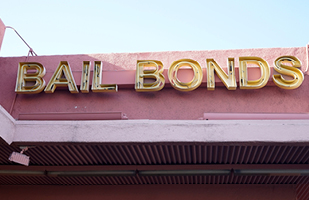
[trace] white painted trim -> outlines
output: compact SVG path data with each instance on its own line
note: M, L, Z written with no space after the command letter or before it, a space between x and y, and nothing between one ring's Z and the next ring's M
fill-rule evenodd
M15 130L15 120L0 104L0 137L4 139L8 144L11 144L13 141Z
M309 120L208 120L121 120L89 121L26 121L22 120L18 121L14 120L10 114L0 105L0 135L9 145L13 142L96 142L100 143L105 142L250 142L309 142Z
M309 142L309 120L213 120L209 121L205 120L128 120L124 121L119 121L16 121L16 130L14 142L107 142Z

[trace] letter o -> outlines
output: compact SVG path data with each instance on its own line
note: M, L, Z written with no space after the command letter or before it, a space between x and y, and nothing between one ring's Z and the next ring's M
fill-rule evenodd
M169 81L173 88L174 88L180 91L191 91L199 87L202 82L203 76L202 68L201 67L198 62L195 61L190 59L183 59L173 62L168 71L168 75ZM178 79L177 74L179 69L184 66L188 66L193 70L194 76L192 80L188 82L182 82Z

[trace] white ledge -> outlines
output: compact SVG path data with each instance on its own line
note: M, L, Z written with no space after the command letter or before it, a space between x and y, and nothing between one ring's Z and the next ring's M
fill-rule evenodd
M209 121L205 120L117 120L95 121L28 121L24 120L16 121L0 106L0 117L1 127L0 135L7 143L16 142L117 142L281 142L309 142L309 120L213 120Z
M0 137L5 140L8 144L11 144L13 141L15 130L15 126L16 126L15 122L16 122L10 114L0 105Z

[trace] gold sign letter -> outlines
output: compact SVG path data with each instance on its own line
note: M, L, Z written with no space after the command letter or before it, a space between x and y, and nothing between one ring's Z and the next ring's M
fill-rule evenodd
M199 87L202 82L203 76L202 69L198 62L195 61L190 59L183 59L173 62L168 71L168 77L171 84L174 88L180 91L191 91ZM179 69L179 68L184 67L184 66L189 67L193 70L194 76L192 80L188 82L181 82L177 77L177 73Z
M215 88L215 81L214 72L215 70L217 75L224 84L228 90L236 90L237 87L235 74L234 59L235 58L228 58L228 74L213 60L215 59L206 59L207 67L207 89L210 90L214 90Z
M42 64L34 62L20 62L19 65L17 76L15 91L16 93L23 94L39 93L43 90L45 86L45 82L43 78L46 72L46 71Z
M81 80L80 89L82 93L89 93L89 84L90 68L91 66L90 61L83 61L83 65L82 72Z
M277 58L274 63L275 63L275 69L279 74L274 75L273 76L273 80L276 85L281 88L286 89L295 89L299 87L302 83L304 79L304 76L301 70L297 69L297 68L301 67L301 63L296 57L292 56L284 56ZM283 77L280 74L286 75L294 78L292 80L288 80ZM291 66L284 64L288 64L288 62Z
M239 57L239 81L240 89L258 89L264 87L267 83L270 76L270 69L267 62L261 58L257 57ZM248 80L248 74L247 70L248 70L247 64L254 64L259 66L260 70L261 76L259 79L255 80Z
M94 64L93 79L92 84L92 88L91 88L93 92L117 92L118 90L118 86L115 84L101 84L102 76L102 65L101 61L95 61Z
M45 93L54 93L55 90L57 86L68 86L70 92L73 93L78 93L78 90L70 67L67 61L61 61L58 67L54 73L48 84L45 89Z
M162 73L163 73L163 65L160 61L152 60L147 60L149 61L143 60L138 60L137 63L136 75L135 84L135 90L138 92L160 91L164 86L165 84L165 79ZM151 82L147 82L150 78ZM152 81L153 78L154 81Z

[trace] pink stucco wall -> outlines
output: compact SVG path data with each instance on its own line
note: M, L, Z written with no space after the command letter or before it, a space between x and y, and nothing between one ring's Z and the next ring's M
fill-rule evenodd
M273 86L267 86L261 89L255 90L242 90L238 88L236 91L229 91L223 86L217 85L215 91L207 91L205 80L197 90L189 92L180 92L166 85L164 89L157 92L139 93L135 91L133 85L135 78L134 72L137 60L158 60L163 62L165 68L169 67L173 61L185 58L189 58L198 61L204 69L206 66L205 58L213 58L222 66L226 66L227 58L234 57L236 62L236 68L238 68L238 57L243 56L256 56L265 59L273 68L273 62L277 57L285 55L293 55L300 59L303 64L301 68L303 72L307 69L306 47L289 48L252 49L230 50L204 51L170 52L132 53L78 55L41 56L35 57L12 57L0 58L0 66L3 75L0 81L1 88L0 93L0 103L14 118L18 119L19 114L61 112L81 114L84 113L118 111L125 113L129 119L175 119L188 120L202 118L204 113L231 113L235 112L240 113L304 113L309 112L307 100L309 97L308 89L309 81L306 75L305 80L299 88L294 90L286 90ZM82 61L93 61L99 60L103 62L103 70L108 71L103 73L103 83L119 83L119 91L116 93L95 93L91 92L87 94L72 94L66 89L56 89L55 93L51 94L42 93L29 95L15 94L14 90L17 72L18 63L26 61L39 62L43 64L47 69L46 82L48 82L51 76L61 61L68 61L72 69L76 83L79 85L82 65ZM128 75L124 78L119 74L126 74Z
M268 62L273 73L274 59L284 55L296 56L303 63L301 67L302 71L307 71L307 47L297 47L293 48L281 48L206 51L168 52L74 55L37 56L31 57L0 57L0 67L2 74L0 81L0 104L4 113L2 122L6 126L10 126L12 131L8 133L1 130L0 135L9 143L16 141L23 142L31 141L40 142L80 142L107 141L111 142L122 141L142 142L153 141L177 141L181 142L188 141L210 141L249 142L255 141L266 142L307 142L307 120L297 120L298 125L292 121L236 121L191 121L203 118L208 113L308 113L309 81L307 74L305 74L305 80L299 88L292 90L284 90L270 83L263 88L255 90L243 90L229 91L224 86L217 84L215 91L207 91L205 80L197 90L189 92L181 92L174 89L167 83L163 90L156 92L149 92L139 93L134 90L135 70L137 60L157 60L162 61L166 69L176 60L188 58L198 61L205 70L206 58L214 58L220 66L226 66L227 58L234 57L236 62L240 56L254 56L263 58ZM115 93L95 93L90 90L89 94L82 93L72 94L66 89L57 88L55 93L49 94L43 92L38 94L16 94L14 90L19 62L38 62L43 64L47 70L47 74L44 78L48 81L61 61L68 61L72 69L76 83L80 84L80 80L83 60L93 62L98 60L103 61L103 83L119 83L119 91ZM106 113L109 112L125 113L129 121L89 121L89 116L93 113ZM15 121L10 119L10 115L17 120L26 115L28 120L41 120L44 116L53 114L61 122L49 121ZM67 115L76 115L80 121L68 121ZM205 136L204 127L212 127L207 129L209 135ZM237 72L239 62L235 63ZM4 122L9 120L13 125ZM139 119L139 121L130 121L133 119ZM239 131L239 128L248 131ZM177 120L190 120L185 122Z
M0 186L1 199L18 199L47 200L51 199L64 200L71 200L88 199L95 200L99 199L112 200L124 199L129 200L137 200L141 199L154 200L175 199L180 200L186 200L190 199L201 200L209 199L214 200L289 200L295 200L296 198L295 190L293 185L171 185L157 185L145 186L141 185L137 186L132 185L130 186Z

